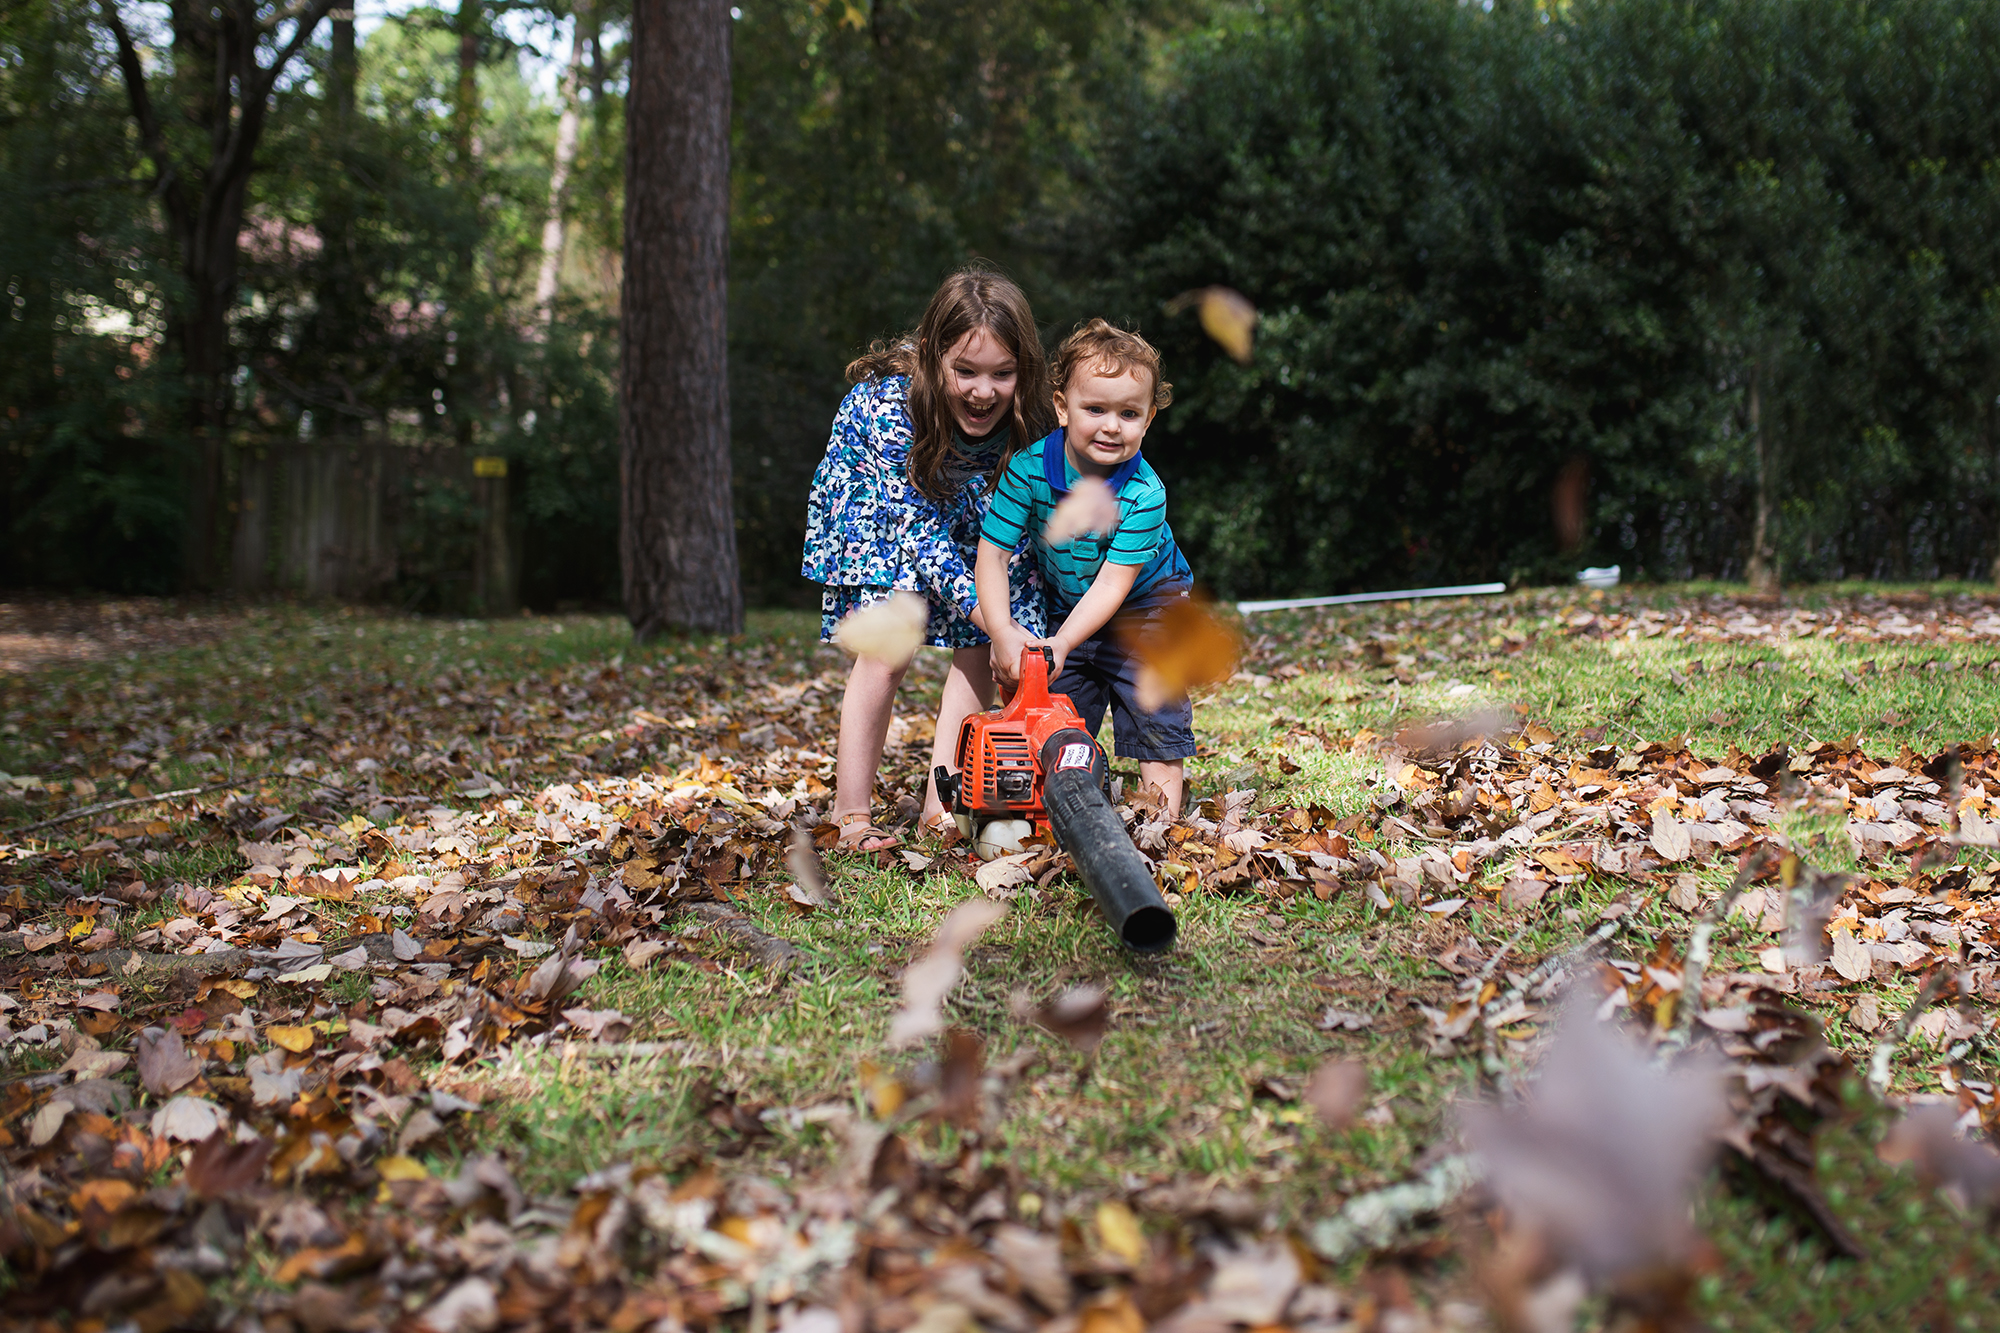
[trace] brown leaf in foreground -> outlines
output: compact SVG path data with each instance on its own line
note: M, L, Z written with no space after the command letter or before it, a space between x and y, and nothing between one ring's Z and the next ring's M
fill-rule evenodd
M828 905L831 897L823 864L813 845L812 832L801 825L795 829L786 853L786 865L794 877L796 889L795 898L810 906L821 907Z
M141 1082L147 1092L156 1097L164 1098L193 1082L201 1073L203 1060L187 1051L179 1032L171 1028L148 1027L138 1033L134 1042L135 1060Z
M2000 1153L1984 1140L1959 1137L1955 1129L1957 1117L1953 1109L1940 1105L1923 1105L1910 1108L1877 1149L1881 1160L1893 1164L1912 1163L1926 1179L1951 1195L1960 1208L1968 1212L1983 1211L2000 1203Z

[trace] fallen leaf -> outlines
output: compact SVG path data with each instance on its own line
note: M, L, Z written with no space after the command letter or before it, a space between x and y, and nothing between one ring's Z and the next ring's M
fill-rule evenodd
M891 1022L887 1041L893 1046L907 1046L932 1036L943 1028L942 1002L963 975L962 953L982 932L1006 914L1007 907L984 897L967 900L950 913L929 950L905 970L902 981L903 1005Z
M302 1053L312 1048L316 1034L312 1028L301 1026L274 1025L266 1029L266 1036L272 1044L294 1053Z
M504 934L500 937L503 944L510 950L526 958L541 957L553 951L556 946L550 942L538 942Z
M1883 1025L1876 996L1871 993L1865 993L1856 999L1846 1015L1846 1023L1864 1034L1872 1034ZM1837 935L1835 954L1837 967L1839 954L1838 939Z
M489 1281L476 1276L462 1280L418 1317L418 1324L434 1333L486 1333L499 1325L500 1316L496 1291Z
M1841 930L1834 933L1831 954L1831 964L1837 973L1851 983L1867 979L1872 971L1873 960L1865 945L1858 939L1854 931ZM1874 996L1863 996L1869 1002L1872 1013ZM1872 1031L1872 1027L1862 1030Z
M183 1094L170 1100L152 1117L150 1128L155 1137L172 1139L187 1142L200 1142L228 1125L228 1114L215 1103L195 1096Z
M624 960L627 966L635 970L643 969L659 954L667 951L668 946L660 941L651 939L635 938L627 943L623 951Z
M62 1099L53 1099L39 1108L31 1123L29 1135L30 1146L40 1148L53 1140L74 1108L70 1101Z
M150 1095L164 1098L193 1082L201 1073L204 1061L186 1050L181 1034L173 1028L148 1027L139 1031L134 1040L134 1053L141 1084Z
M1001 856L980 865L974 873L975 882L984 893L1000 898L1012 897L1011 891L1020 885L1032 881L1034 877L1026 866L1040 855L1039 848L1028 851Z
M422 1163L411 1157L399 1155L390 1155L377 1159L375 1166L378 1174L383 1181L418 1181L428 1179L430 1174Z
M1652 832L1649 841L1653 850L1665 861L1671 863L1683 861L1692 855L1692 838L1685 824L1663 810L1654 812Z
M1145 1251L1144 1237L1136 1217L1124 1203L1108 1199L1097 1206L1094 1218L1100 1244L1105 1251L1132 1266L1136 1266L1142 1261Z

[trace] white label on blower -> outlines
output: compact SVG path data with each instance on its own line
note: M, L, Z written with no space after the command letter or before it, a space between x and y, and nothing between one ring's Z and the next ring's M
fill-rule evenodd
M1056 768L1062 770L1079 768L1088 769L1092 767L1092 747L1086 743L1068 743L1062 748Z

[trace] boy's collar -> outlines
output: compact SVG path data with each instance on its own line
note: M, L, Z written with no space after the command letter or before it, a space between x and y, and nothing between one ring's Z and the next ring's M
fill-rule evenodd
M1066 452L1063 429L1059 428L1046 437L1043 443L1044 476L1052 492L1059 497L1067 494L1069 489L1066 466ZM1118 494L1142 466L1143 459L1141 450L1124 462L1105 480L1114 494Z

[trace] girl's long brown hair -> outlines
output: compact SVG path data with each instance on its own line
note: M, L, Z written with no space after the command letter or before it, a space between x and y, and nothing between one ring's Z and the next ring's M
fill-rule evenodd
M1015 452L1053 429L1053 405L1046 360L1027 298L1011 280L983 268L966 268L948 276L934 294L916 330L888 343L878 342L846 368L850 383L902 374L910 376L909 411L915 433L909 459L909 477L921 492L937 502L951 498L944 471L954 452L955 424L946 399L944 357L967 334L982 328L1015 357L1017 374L1007 441L987 479L989 488Z

